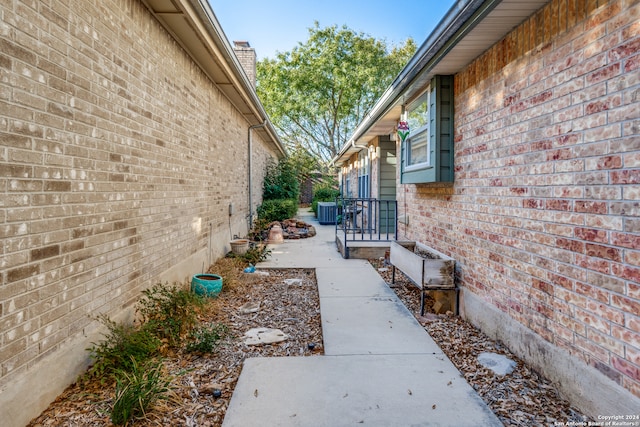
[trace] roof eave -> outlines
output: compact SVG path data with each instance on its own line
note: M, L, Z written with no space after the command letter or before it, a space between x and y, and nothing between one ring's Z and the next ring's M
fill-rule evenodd
M141 0L163 26L185 50L204 72L246 119L250 126L266 123L264 127L257 130L278 151L280 156L286 156L286 151L253 87L245 73L208 2L204 0Z
M432 77L438 74L454 74L460 71L482 53L488 49L518 24L526 19L531 13L544 5L549 0L458 0L451 8L428 37L408 63L378 100L372 109L356 128L351 137L332 161L334 165L342 165L355 151L353 145L367 143L374 135L370 131L379 121L393 111L395 116L400 106L412 99L425 89ZM455 60L447 61L448 57L461 42L473 37L472 31L493 14L500 15L497 10L502 3L519 6L516 11L511 10L510 19L497 19L497 22L491 22L492 36L484 39L465 55L457 54ZM394 129L386 129L390 132Z

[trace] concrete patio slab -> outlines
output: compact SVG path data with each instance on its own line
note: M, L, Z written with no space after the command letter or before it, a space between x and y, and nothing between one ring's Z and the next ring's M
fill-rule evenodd
M332 427L363 425L372 426L502 426L500 422L463 378L429 335L366 260L343 259L337 251L334 239L334 226L320 226L315 220L316 237L269 246L273 253L268 261L259 264L258 268L315 268L319 292L324 351L324 356L246 359L223 423L224 427L275 426ZM314 223L307 213L301 217L304 221Z
M448 360L442 355L395 355L391 356L329 356L247 359L224 421L224 427L270 426L303 427L380 426L426 426L489 427L502 425Z
M321 298L321 317L325 355L373 354L442 354L442 351L401 302L394 295L387 297L351 297L345 298L337 297Z
M360 268L354 265L342 267L316 268L316 276L318 284L318 290L320 298L329 297L378 296L396 295L388 286L376 271L367 263Z

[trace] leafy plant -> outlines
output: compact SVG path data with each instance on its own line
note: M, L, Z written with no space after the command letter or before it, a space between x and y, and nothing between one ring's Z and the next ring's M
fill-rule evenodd
M271 162L267 167L266 175L264 180L263 189L263 197L265 200L288 199L298 200L300 189L297 167L288 156L277 163Z
M228 257L240 259L247 264L255 264L259 262L265 261L271 255L271 251L266 244L252 244L247 251L243 254L235 254L231 252L226 256Z
M167 398L167 394L170 390L171 379L164 376L162 369L162 362L149 362L142 364L132 358L132 369L127 371L123 370L117 372L115 396L114 403L111 412L111 421L116 425L125 425L133 418L144 418L149 408L158 400Z
M158 284L143 291L144 296L136 305L136 312L140 314L143 321L158 338L166 340L173 347L178 346L182 340L182 336L188 332L197 322L197 310L204 306L204 298L187 290L181 289L176 286Z
M276 200L264 200L257 210L259 219L266 221L268 223L274 221L281 221L293 217L297 214L298 206L297 200L291 199L278 199Z
M268 228L270 221L259 217L254 220L252 229L248 232L248 238L253 241L263 241L267 239L268 235Z
M208 353L212 353L217 346L219 342L228 333L228 329L225 325L219 324L218 325L202 326L191 331L189 338L190 340L185 349L189 352Z
M323 183L316 185L313 190L312 207L313 212L317 215L317 206L318 202L333 202L338 197L340 193L333 183L323 182Z
M161 344L160 340L146 327L137 328L132 325L117 324L102 313L96 318L108 328L109 332L105 334L105 340L99 343L93 343L88 350L94 362L87 375L103 379L112 377L116 371L131 371L135 364L143 362L157 354Z
M249 248L246 253L242 255L242 258L249 263L254 264L265 261L271 254L271 250L265 245L258 244Z

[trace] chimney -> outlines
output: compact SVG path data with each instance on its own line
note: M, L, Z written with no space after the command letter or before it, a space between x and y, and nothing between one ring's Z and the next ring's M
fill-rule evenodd
M255 89L256 85L256 54L255 49L251 47L248 41L234 41L234 51L251 84Z

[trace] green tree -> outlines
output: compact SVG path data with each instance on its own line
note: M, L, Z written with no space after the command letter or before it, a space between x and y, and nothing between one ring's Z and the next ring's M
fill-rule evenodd
M267 171L263 185L263 196L264 200L282 199L291 199L298 200L301 186L311 173L321 168L317 160L302 147L300 145L289 150L289 155L278 162L273 162L267 165Z
M355 128L415 52L417 46L410 37L403 45L389 49L386 43L361 33L356 33L344 26L340 28L333 26L321 29L316 21L314 28L309 28L309 38L304 44L300 43L291 52L279 53L275 59L264 59L257 64L257 92L285 144L290 148L301 145L313 156L326 163L337 154Z

